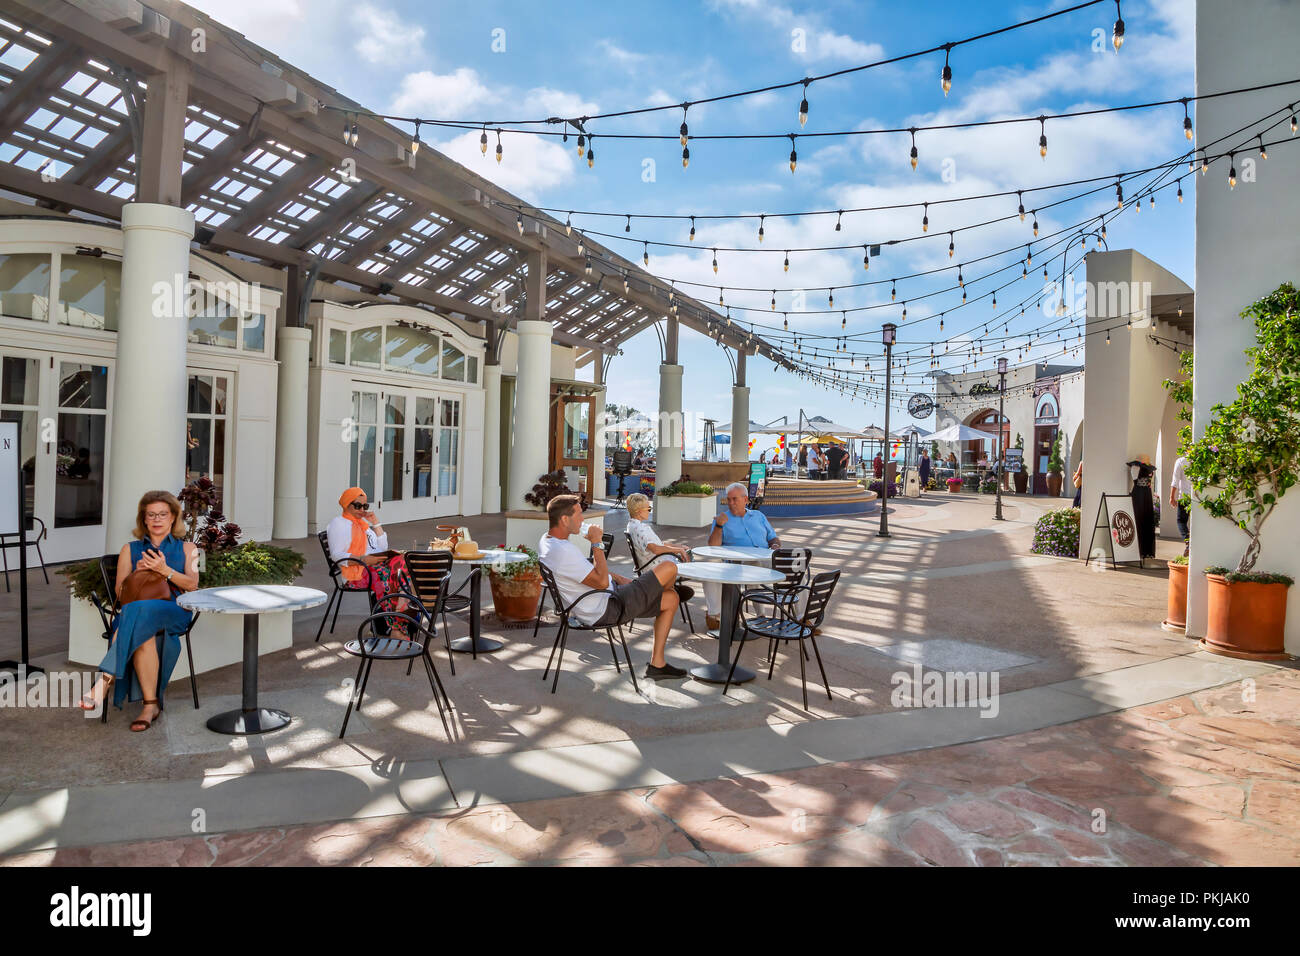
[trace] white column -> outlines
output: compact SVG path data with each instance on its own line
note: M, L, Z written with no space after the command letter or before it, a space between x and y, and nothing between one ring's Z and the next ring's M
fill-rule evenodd
M731 462L748 462L749 422L749 407L750 389L746 386L732 386L732 405Z
M656 491L666 486L681 477L682 445L682 386L683 366L675 364L660 364L660 377L658 440L656 474Z
M485 395L484 416L483 447L482 510L485 514L498 513L501 509L500 464L501 396L501 365L484 365L483 374Z
M311 330L306 328L282 326L277 333L277 357L279 364L277 392L273 534L276 538L301 538L307 536L307 456L308 382Z
M515 395L513 442L511 452L507 504L508 509L532 509L523 499L540 477L548 470L548 439L551 347L552 325L546 320L520 320L515 328L518 338L518 362Z
M194 232L194 214L175 206L147 203L129 203L122 207L123 251L117 355L114 378L105 524L107 552L116 553L131 536L141 495L150 490L178 491L183 485L186 440L187 350L186 288L189 271L189 244Z
M593 499L606 497L605 461L606 453L605 417L606 389L602 387L593 394L593 413L590 425L591 442L593 450L593 473L589 478L589 488Z

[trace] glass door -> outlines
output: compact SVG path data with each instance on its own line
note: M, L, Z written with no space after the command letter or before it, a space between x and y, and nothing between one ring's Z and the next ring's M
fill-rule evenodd
M461 399L457 398L439 397L437 401L438 423L435 450L437 465L434 516L460 514L459 492L460 432Z
M431 504L435 495L435 476L434 472L435 450L438 445L438 401L435 397L417 396L415 400L415 413L412 425L412 457L413 461L411 494L413 499L421 502L425 509Z
M349 486L357 486L362 488L371 502L377 504L379 499L376 493L376 477L380 472L378 438L378 418L381 399L378 391L353 390L352 395L352 414L348 430L350 434L350 467Z

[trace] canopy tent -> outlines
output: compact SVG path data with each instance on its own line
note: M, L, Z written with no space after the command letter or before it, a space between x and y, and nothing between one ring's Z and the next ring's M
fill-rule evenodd
M930 441L943 442L951 442L973 440L996 440L995 435L959 424L955 424L926 436Z
M931 433L914 424L909 424L896 433L898 437L908 437L914 434L919 438L931 437Z
M805 418L803 424L803 433L818 436L836 436L846 438L860 438L867 437L859 430L832 421L821 416L816 416L809 418Z

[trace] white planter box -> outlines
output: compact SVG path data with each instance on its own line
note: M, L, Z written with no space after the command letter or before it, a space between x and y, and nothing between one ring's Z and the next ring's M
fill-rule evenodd
M512 548L519 544L523 544L537 551L541 539L549 529L549 520L544 512L531 512L511 511L506 513L507 517L505 539L504 543L507 548ZM592 510L584 516L584 521L599 527L603 530L603 523L605 512ZM590 555L590 542L580 535L574 535L569 538L586 557ZM480 549L491 546L483 542L479 542Z
M654 524L659 525L695 528L709 526L720 509L716 495L699 496L679 495L668 497L656 495L654 501Z
M191 634L196 674L243 661L243 615L203 614ZM103 627L99 614L90 602L70 597L68 654L69 662L93 666L101 662L107 650L107 643L102 639ZM282 611L260 614L259 635L259 656L286 649L292 646L292 611ZM180 658L172 675L173 681L189 676L188 660L182 643Z

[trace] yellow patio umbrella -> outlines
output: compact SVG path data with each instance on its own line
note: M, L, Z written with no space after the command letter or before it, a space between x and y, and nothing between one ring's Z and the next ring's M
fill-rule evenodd
M798 442L803 445L824 444L845 444L844 440L830 435L806 435Z

